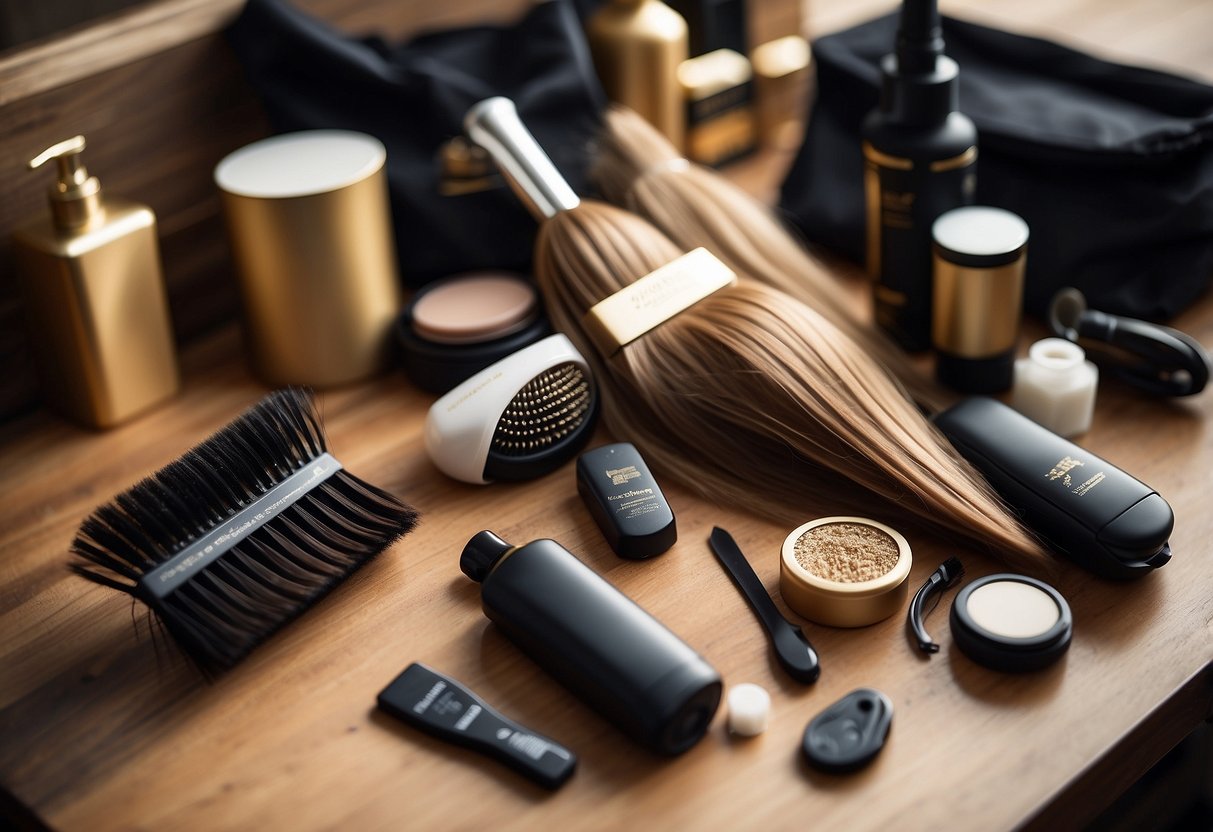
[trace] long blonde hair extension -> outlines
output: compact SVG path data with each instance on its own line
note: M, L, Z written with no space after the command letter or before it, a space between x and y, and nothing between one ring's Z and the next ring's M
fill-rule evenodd
M917 402L935 411L946 401L938 387L923 375L889 338L859 318L843 296L838 280L785 229L770 209L715 171L686 161L662 134L632 110L616 106L607 111L598 154L590 174L609 201L644 216L685 250L704 246L734 270L780 290L814 308L889 370Z
M544 221L536 243L537 278L555 327L569 336L593 365L603 397L603 416L612 434L633 441L654 464L706 498L788 523L801 522L813 512L847 512L910 520L949 536L968 539L1014 566L1038 570L1044 562L1040 545L1008 512L981 477L957 455L871 355L824 314L780 290L742 274L738 284L715 293L605 358L597 353L582 327L582 317L594 304L682 254L681 248L640 218L614 206L587 200Z

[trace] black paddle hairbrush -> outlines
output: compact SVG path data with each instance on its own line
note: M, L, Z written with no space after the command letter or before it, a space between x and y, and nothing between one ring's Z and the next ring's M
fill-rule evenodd
M324 595L345 577L414 527L418 514L394 496L347 473L326 450L325 438L310 394L292 389L273 393L195 448L102 506L84 521L72 545L73 571L94 582L125 592L144 602L189 657L208 677L228 668Z

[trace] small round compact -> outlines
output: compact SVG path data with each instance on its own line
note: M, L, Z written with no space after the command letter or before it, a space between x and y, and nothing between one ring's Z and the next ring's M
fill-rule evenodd
M950 620L953 637L958 647L972 660L991 669L1012 672L1041 669L1059 659L1069 647L1072 633L1072 616L1067 602L1055 588L1041 581L1022 575L1001 573L980 578L966 585L958 594L951 609Z
M482 272L455 276L430 284L419 291L397 319L395 329L405 372L417 386L431 393L442 394L494 363L544 338L551 331L535 288L521 276L498 272Z
M788 534L781 551L780 592L788 606L803 617L822 624L841 627L856 627L869 625L897 613L906 601L908 577L912 561L910 546L904 536L887 525L861 517L825 517L802 525Z

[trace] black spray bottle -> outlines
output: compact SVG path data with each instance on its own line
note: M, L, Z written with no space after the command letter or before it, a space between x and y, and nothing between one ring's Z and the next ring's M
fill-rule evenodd
M976 182L977 133L973 122L958 111L958 64L945 55L936 0L904 0L894 52L881 59L882 85L879 107L867 116L862 129L865 170L867 269L874 282L875 320L906 350L924 350L931 345L932 279L932 222L943 212L972 203Z
M482 605L486 615L540 666L636 740L652 750L673 756L690 748L704 735L720 701L722 686L719 674L688 645L556 542L545 538L515 548L490 531L479 532L467 543L459 564L465 575L481 583Z

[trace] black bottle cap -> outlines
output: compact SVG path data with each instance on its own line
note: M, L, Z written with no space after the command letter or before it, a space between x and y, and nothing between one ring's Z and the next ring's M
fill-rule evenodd
M514 547L492 532L484 529L472 537L465 546L460 558L460 567L464 574L476 582L482 582L500 559Z
M927 125L941 123L952 113L959 109L959 67L954 60L943 55L936 57L933 71L914 74L904 73L895 54L888 54L881 61L882 80L879 107L891 122L910 125Z
M957 63L943 54L944 46L936 0L903 0L894 52L885 56L881 62L882 81L880 107L890 121L905 124L931 124L943 122L958 106L959 92Z

